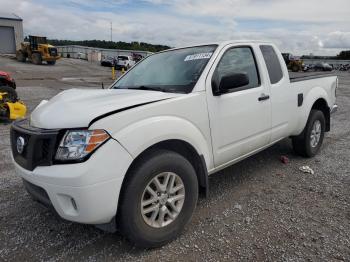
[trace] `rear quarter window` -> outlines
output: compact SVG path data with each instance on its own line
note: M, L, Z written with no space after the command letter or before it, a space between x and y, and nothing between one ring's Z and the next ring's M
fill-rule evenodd
M280 62L276 53L273 47L269 45L262 45L261 44L260 49L263 55L268 72L271 84L275 84L279 82L283 77L283 74Z

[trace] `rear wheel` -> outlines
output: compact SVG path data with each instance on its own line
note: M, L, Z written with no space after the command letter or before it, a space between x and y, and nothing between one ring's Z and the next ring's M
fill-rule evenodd
M16 53L16 57L17 61L21 62L25 62L26 61L26 57L22 51L20 50L19 49Z
M180 155L170 151L162 150L160 151L155 151L140 159L136 166L129 174L125 183L118 214L118 221L122 232L127 238L138 246L148 248L162 246L178 236L190 219L195 208L198 196L198 184L196 174L193 167L187 159Z
M307 123L302 133L298 136L292 138L292 142L294 151L299 155L306 157L312 157L316 155L320 149L322 145L325 131L325 118L323 112L318 110L311 110L311 112Z
M41 65L42 63L42 57L40 53L36 53L32 54L32 63L37 65Z
M297 65L293 65L292 68L292 72L299 72L299 66Z

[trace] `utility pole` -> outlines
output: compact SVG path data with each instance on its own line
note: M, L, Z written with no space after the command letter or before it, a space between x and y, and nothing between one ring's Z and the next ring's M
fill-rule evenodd
M111 40L110 41L112 42L112 22L110 22L110 38Z

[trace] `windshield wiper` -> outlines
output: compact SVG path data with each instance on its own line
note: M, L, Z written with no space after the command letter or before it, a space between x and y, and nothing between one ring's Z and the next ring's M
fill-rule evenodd
M142 86L128 87L126 89L144 90L148 90L155 91L166 92L167 90L167 89L160 87L155 86L151 86L141 85Z

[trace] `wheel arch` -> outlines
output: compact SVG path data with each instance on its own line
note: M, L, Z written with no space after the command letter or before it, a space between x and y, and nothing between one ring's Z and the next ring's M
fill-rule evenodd
M325 132L329 132L330 130L330 108L328 105L326 100L322 98L320 98L316 100L312 106L309 115L311 112L311 110L317 110L321 111L324 115L326 123L325 130Z
M326 132L330 131L330 109L329 105L330 103L327 92L323 88L319 87L313 87L304 97L304 101L302 107L300 107L299 116L297 123L297 127L291 136L296 136L302 133L305 127L310 116L312 110L319 110L325 115L326 125L325 130Z
M128 177L131 171L138 163L141 159L151 152L159 150L166 150L174 152L179 154L187 159L191 164L195 170L199 187L201 193L204 193L207 197L209 188L208 183L208 173L205 159L203 155L200 155L194 147L186 141L177 139L171 139L162 141L150 146L140 153L133 161L129 167L123 180L121 188L121 197L123 194L123 189L126 189L125 185L128 181Z

